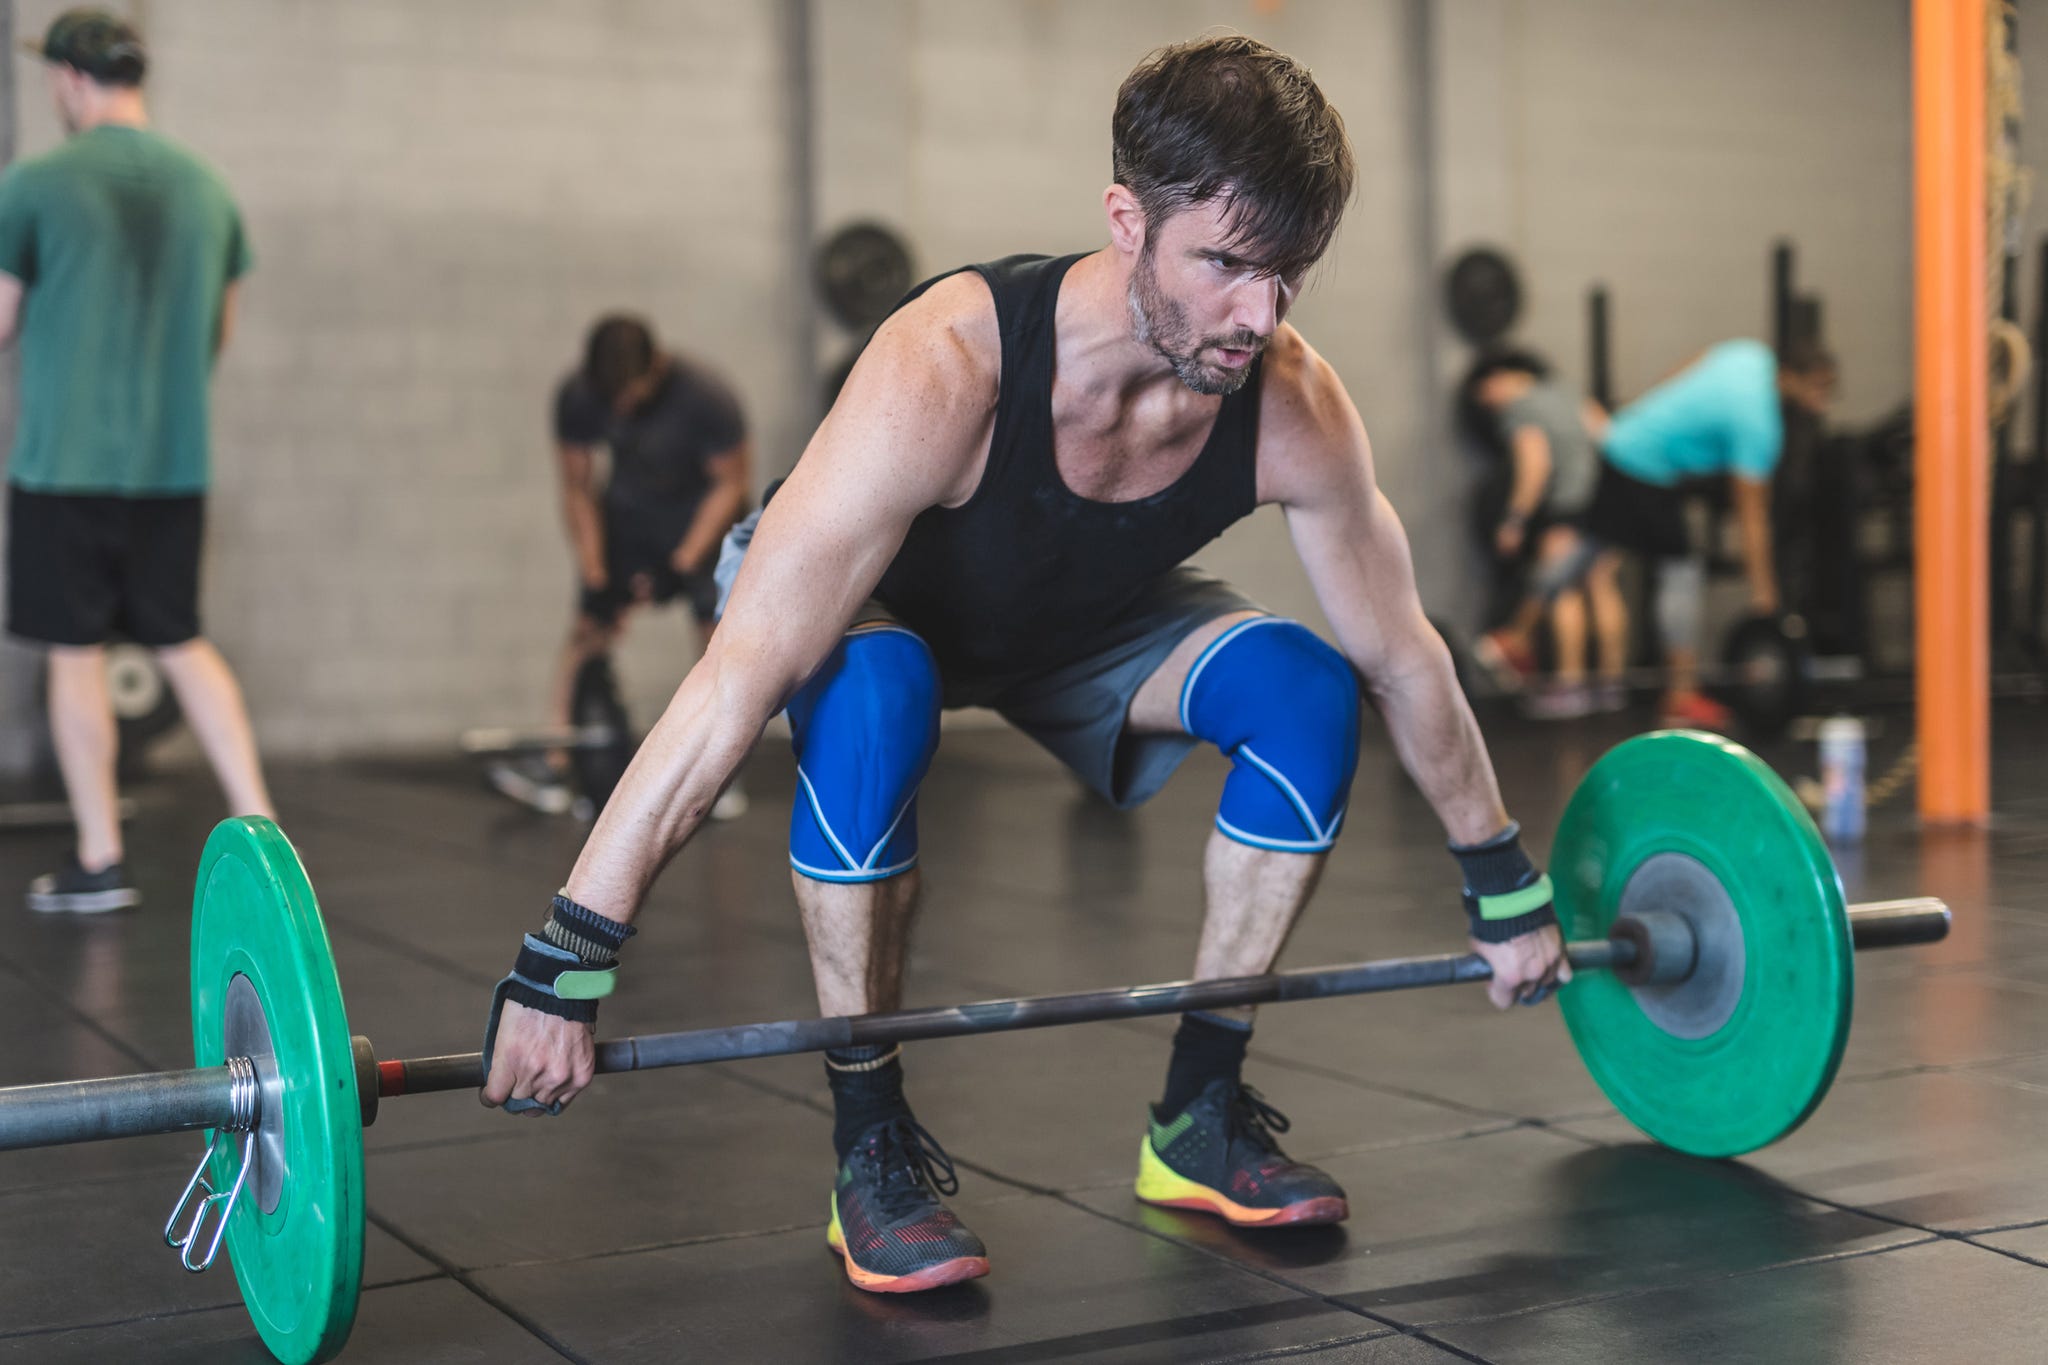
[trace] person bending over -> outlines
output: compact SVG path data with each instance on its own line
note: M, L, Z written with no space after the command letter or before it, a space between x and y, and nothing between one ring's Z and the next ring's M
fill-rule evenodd
M134 906L141 898L124 871L116 782L117 729L105 675L104 645L114 631L152 649L235 814L273 815L242 693L222 654L201 634L198 603L205 497L210 480L209 381L232 327L237 283L253 262L239 214L218 174L194 154L150 130L141 88L148 57L134 29L101 10L70 10L53 21L39 49L67 138L56 150L15 163L0 180L0 345L21 334L20 410L8 474L8 631L47 649L51 735L78 835L70 863L31 882L27 902L32 910L90 912Z
M549 725L569 727L576 676L589 659L609 652L621 637L628 615L641 604L686 600L705 641L714 629L713 569L721 539L747 509L751 493L748 443L741 407L727 382L703 364L661 350L648 323L634 316L602 317L588 333L583 364L557 387L554 415L563 516L581 587L572 626L559 656L550 695ZM491 767L492 780L506 795L553 814L571 807L567 755L557 751L536 762L504 761ZM747 798L735 781L715 806L712 819L730 819L744 813ZM610 452L609 478L600 478L600 447Z
M800 770L790 838L792 880L824 1015L898 1008L908 930L920 889L917 790L935 751L941 707L992 706L1119 807L1145 801L1203 741L1232 758L1203 861L1206 908L1192 975L1205 979L1266 972L1281 949L1343 826L1359 741L1364 681L1401 758L1447 829L1476 949L1494 966L1493 1001L1538 1000L1567 975L1547 881L1524 852L1443 642L1422 614L1401 522L1377 486L1365 427L1333 370L1286 320L1304 278L1334 236L1355 175L1343 124L1302 65L1254 40L1229 35L1168 47L1149 56L1121 85L1112 122L1114 183L1103 193L1108 245L1076 256L1017 255L963 269L920 286L877 331L795 469L752 528L719 629L634 760L552 905L493 999L485 1104L559 1107L592 1079L594 1013L652 879L694 829L773 715L786 707ZM1143 1133L1137 1195L1253 1227L1335 1221L1348 1213L1345 1193L1325 1172L1289 1160L1275 1138L1285 1121L1239 1074L1253 1019L1238 1011L1185 1015ZM922 1289L986 1273L984 1246L939 1200L957 1187L949 1160L906 1103L898 1049L850 1048L826 1054L838 1167L826 1233L854 1284L878 1292ZM1330 643L1182 562L1260 504L1277 504L1336 638Z
M1527 710L1541 718L1570 718L1624 707L1628 611L1618 580L1620 555L1600 549L1584 532L1584 521L1599 474L1598 440L1607 427L1607 415L1593 399L1577 397L1554 379L1542 359L1524 351L1506 351L1480 356L1461 385L1460 408L1511 461L1512 483L1506 511L1494 534L1493 549L1503 560L1518 560L1533 544L1533 559L1527 592L1508 621L1480 638L1475 651L1483 664L1513 686L1521 687L1534 671L1533 632L1547 615L1556 655L1555 680L1529 698ZM1598 642L1600 680L1596 688L1585 680L1588 606Z
M1831 401L1836 372L1832 357L1814 345L1797 346L1781 360L1761 341L1738 339L1714 345L1696 360L1615 413L1603 446L1604 464L1585 526L1600 544L1633 552L1652 562L1656 570L1655 619L1667 662L1666 687L1659 707L1661 723L1727 729L1731 719L1725 707L1698 691L1698 653L1705 584L1704 555L1695 548L1685 516L1683 482L1727 478L1738 519L1750 610L1775 616L1780 604L1773 554L1770 483L1783 453L1782 402L1822 415Z

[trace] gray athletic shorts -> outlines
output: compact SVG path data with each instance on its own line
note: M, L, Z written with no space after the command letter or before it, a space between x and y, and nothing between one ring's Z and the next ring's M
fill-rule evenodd
M1134 807L1158 792L1198 741L1184 734L1134 733L1128 727L1128 711L1137 692L1185 637L1207 622L1229 613L1266 610L1231 586L1192 567L1182 566L1162 575L1121 614L1105 626L1087 655L1042 673L1000 679L953 675L941 677L944 707L989 707L1050 751L1093 791L1120 808ZM728 534L716 569L721 613L759 513ZM850 624L895 618L884 604L871 600Z

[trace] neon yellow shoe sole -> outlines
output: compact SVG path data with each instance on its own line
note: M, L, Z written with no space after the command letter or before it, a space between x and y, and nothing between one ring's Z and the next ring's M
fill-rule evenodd
M1243 1205L1214 1189L1176 1173L1155 1153L1148 1135L1142 1138L1135 1193L1141 1201L1158 1206L1195 1210L1220 1216L1233 1226L1244 1227L1298 1226L1337 1223L1348 1217L1348 1201L1340 1196L1319 1196L1276 1207L1262 1208Z

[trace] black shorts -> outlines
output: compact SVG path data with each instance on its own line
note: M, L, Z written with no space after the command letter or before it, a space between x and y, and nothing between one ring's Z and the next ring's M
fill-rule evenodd
M607 501L602 510L607 582L605 588L581 592L578 611L603 625L611 624L625 607L640 600L660 604L680 599L687 601L699 622L713 619L717 592L711 571L681 575L672 568L672 557L695 516L696 503L666 503L647 501L626 504Z
M1691 554L1691 537L1685 516L1684 497L1679 488L1656 485L1636 479L1603 460L1596 489L1582 522L1585 532L1601 543L1655 558L1682 558Z
M8 487L7 631L25 640L59 646L97 646L116 633L152 648L184 644L200 634L197 600L204 515L204 496L134 497L37 493Z

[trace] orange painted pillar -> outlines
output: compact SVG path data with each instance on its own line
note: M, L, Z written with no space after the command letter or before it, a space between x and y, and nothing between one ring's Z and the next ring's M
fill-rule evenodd
M1988 819L1990 734L1986 197L1986 8L1984 0L1912 0L1912 47L1914 124L1916 677L1920 816L1929 823L1976 823Z

